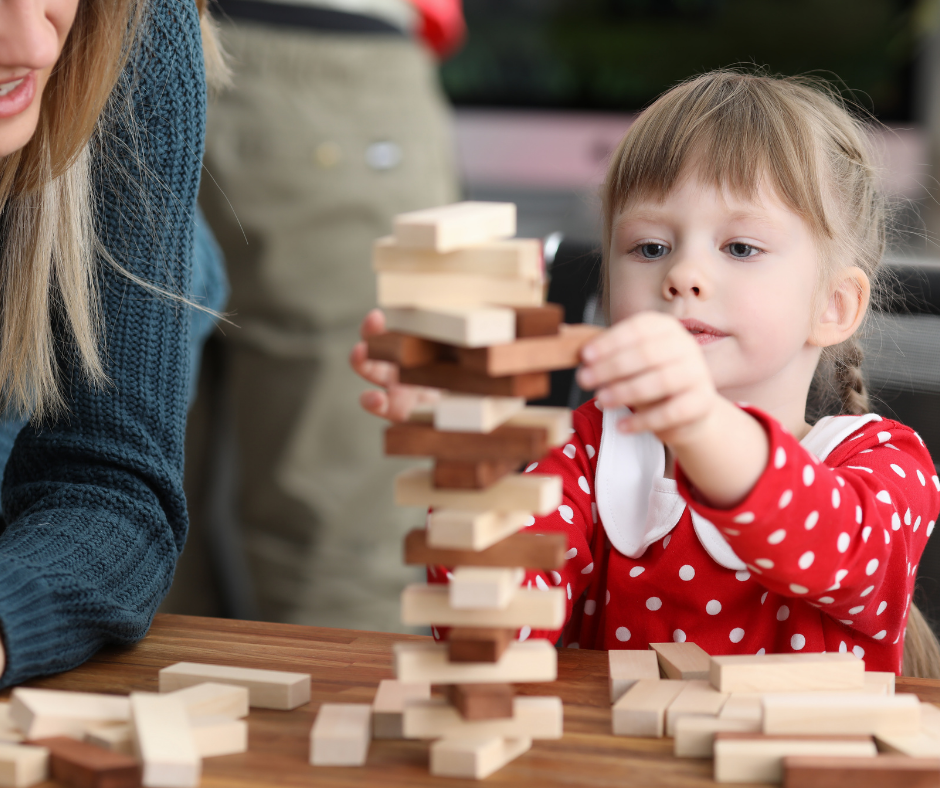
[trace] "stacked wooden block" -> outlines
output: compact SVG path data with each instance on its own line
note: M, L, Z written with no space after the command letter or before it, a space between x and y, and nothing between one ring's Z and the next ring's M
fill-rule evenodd
M716 782L775 782L810 788L848 784L845 775L851 772L853 788L887 785L940 785L940 709L911 695L894 695L894 673L865 672L864 662L852 653L710 656L693 642L652 644L649 651L610 651L609 657L613 731L615 735L673 737L676 757L713 757Z

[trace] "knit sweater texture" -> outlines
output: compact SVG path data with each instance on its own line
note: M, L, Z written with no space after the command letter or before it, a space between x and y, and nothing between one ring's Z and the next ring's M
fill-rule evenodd
M97 390L86 382L63 331L59 361L68 414L52 422L28 426L18 434L3 478L2 503L8 526L0 536L0 622L7 661L2 687L76 667L106 644L129 644L143 637L169 585L189 528L182 482L191 318L177 301L138 286L104 260L99 260L98 276L103 324L103 354L110 383ZM136 127L116 120L102 140L94 177L97 228L101 241L115 261L147 282L174 293L191 292L194 217L204 139L205 85L198 17L194 3L151 0L143 35L120 85L130 99Z

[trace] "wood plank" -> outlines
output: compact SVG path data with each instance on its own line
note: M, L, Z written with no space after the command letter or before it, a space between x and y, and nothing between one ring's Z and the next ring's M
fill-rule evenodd
M511 684L498 684L482 683L480 684L459 684L447 686L447 697L449 702L459 713L463 720L510 719L514 714L513 699L514 695Z
M249 714L249 691L246 687L209 682L204 682L167 693L182 701L187 713L191 718L198 717L224 716L232 718L243 718Z
M854 788L883 788L888 785L894 788L940 788L940 758L913 758L889 755L862 759L834 756L789 756L783 759L783 788L843 788L848 785Z
M140 766L133 756L109 750L69 737L61 736L35 740L31 743L49 750L49 768L52 779L70 786L81 786L81 788L136 788L141 785L142 774Z
M667 708L685 687L687 682L672 680L656 679L658 680L638 680L612 707L612 727L614 735L662 738L665 731L665 713Z
M493 377L524 374L534 372L567 369L580 365L580 349L602 331L602 327L586 324L563 324L556 336L527 338L496 346L475 348L459 348L457 354L458 363L474 372Z
M510 738L555 739L561 738L563 726L562 702L559 698L547 696L516 696L513 700L513 713L511 717L500 719L468 720L463 719L457 709L442 698L433 698L428 701L418 701L408 704L404 711L404 734L406 738L427 739L450 738L476 738L494 736L502 736Z
M557 678L557 652L552 644L544 639L510 643L498 663L452 663L448 661L448 652L446 644L423 642L401 642L393 644L395 675L400 681L427 681L434 684L544 682L553 681Z
M393 363L402 368L410 368L422 366L450 357L452 349L447 345L420 337L398 332L387 332L366 338L368 359Z
M437 489L481 490L489 488L502 479L519 471L519 464L511 461L492 460L471 462L448 460L437 460L432 471L433 486Z
M514 629L491 627L451 627L447 635L448 661L454 663L480 662L485 663L497 663L516 634Z
M566 610L565 591L560 588L538 589L522 588L517 590L506 607L499 609L455 609L451 607L449 590L446 585L411 584L404 589L401 596L401 622L406 626L452 625L457 626L494 626L504 628L519 628L526 626L536 629L559 629L564 625Z
M676 721L674 732L674 756L685 758L713 758L714 736L719 732L745 732L756 733L760 732L760 722L743 719L724 719L719 717L697 716L683 716Z
M473 246L442 253L426 249L418 249L399 246L392 235L375 240L373 247L372 267L375 272L473 274L512 279L517 278L542 280L543 276L542 244L538 238L514 238L483 242Z
M763 695L755 693L731 693L718 715L722 719L730 719L745 720L756 722L762 726L763 718Z
M361 766L366 762L371 736L371 706L367 704L341 703L323 703L319 708L316 719L310 734L310 752L309 761L312 765L323 766Z
M26 788L48 779L50 754L46 747L23 745L11 743L0 743L0 785L15 788Z
M399 381L404 384L428 387L463 393L502 397L521 397L527 399L540 399L550 394L550 378L547 372L534 372L498 377L490 377L470 370L456 363L436 362L425 366L399 370Z
M842 734L915 733L919 730L921 717L920 703L916 697L908 695L886 696L867 694L829 693L796 693L794 694L766 695L763 700L763 731L768 734Z
M436 509L428 514L426 532L426 542L430 547L476 551L481 551L520 531L531 523L534 518L527 512L513 512L505 513L493 511L477 512L449 509Z
M11 704L8 702L0 702L0 742L15 743L22 742L25 738L22 732L11 717Z
M682 643L651 643L649 648L657 654L660 669L666 678L684 680L703 680L708 681L710 677L710 655L696 644L689 642Z
M81 738L90 726L103 723L124 722L130 720L130 703L127 697L94 693L65 692L43 689L17 688L12 691L10 718L28 739L46 738L63 735Z
M512 307L540 306L544 301L544 282L540 279L495 277L466 273L415 273L381 272L377 274L377 304L383 308L438 308L442 306L476 306L481 304Z
M487 433L491 432L525 407L525 400L521 398L488 397L484 396L444 394L434 406L434 426L436 430L447 432L474 432Z
M657 680L660 676L657 654L653 651L645 650L621 649L608 651L609 669L610 704L614 703L639 680Z
M160 691L165 693L207 682L233 685L248 688L249 702L252 707L288 710L296 708L310 701L310 675L295 672L262 670L200 663L181 662L159 670Z
M690 680L666 710L666 736L675 736L675 727L678 720L688 716L716 718L729 695L716 691L708 681Z
M223 715L212 715L208 716L190 718L191 728L193 739L197 752L201 758L206 758L243 753L247 751L248 745L248 726L245 720Z
M430 684L426 682L403 682L393 679L383 679L380 683L372 704L372 738L377 739L403 739L402 716L405 705L412 700L430 700Z
M471 461L504 460L522 463L540 459L550 450L548 431L542 427L519 427L504 425L489 433L441 433L428 424L403 423L390 425L385 432L384 453L389 456L433 457L440 460Z
M527 405L523 410L513 415L506 423L509 427L524 427L545 428L547 432L548 447L560 446L568 442L572 431L572 411L565 407L539 406Z
M559 304L547 303L540 307L518 307L514 309L516 316L516 337L522 338L557 335L564 318L564 308Z
M512 512L525 510L541 516L554 511L562 502L562 477L528 473L507 476L485 490L442 490L434 487L430 469L418 467L402 472L395 478L395 503L401 506L421 506L484 511L489 510Z
M896 675L892 672L866 671L864 675L864 682L866 687L870 688L879 687L885 695L895 695L895 689Z
M130 697L135 748L143 767L142 783L149 788L194 788L199 785L201 774L201 761L196 750L188 717L182 701L166 694L132 693Z
M449 595L449 602L452 608L460 610L502 610L507 609L525 577L525 570L520 567L511 568L462 566L454 568L448 585Z
M861 688L864 684L864 663L852 654L832 653L809 653L801 654L733 655L711 657L711 683L722 692L788 692L793 691L849 689Z
M512 203L466 201L443 206L404 213L396 216L393 222L393 233L396 243L403 248L428 249L443 253L469 246L515 235L516 229L516 206Z
M426 531L419 528L408 532L404 544L404 563L411 565L439 565L453 567L460 565L513 567L518 566L543 569L554 569L563 566L566 560L567 535L559 533L543 533L527 532L517 533L483 550L478 551L453 549L433 548L428 545Z
M134 756L133 727L130 723L116 723L118 724L96 726L90 728L85 732L84 741L94 746L130 756Z
M510 342L515 339L515 314L512 309L504 307L456 307L429 309L389 308L383 309L387 330L421 337L463 347L480 347Z
M513 739L495 736L476 739L441 739L431 744L429 770L430 774L436 776L471 779L484 779L531 749L532 742L531 738L517 738Z
M881 752L892 754L898 754L914 758L935 758L940 757L940 739L922 730L914 734L895 734L885 733L876 735L876 741Z

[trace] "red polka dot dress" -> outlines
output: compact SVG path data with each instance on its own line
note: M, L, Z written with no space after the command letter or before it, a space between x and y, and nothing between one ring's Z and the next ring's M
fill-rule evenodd
M909 427L876 416L824 418L801 443L765 413L745 407L765 428L770 444L768 467L745 499L732 509L715 509L699 501L677 465L675 481L662 478L664 450L652 435L626 436L613 429L618 412L602 413L591 400L574 413L571 440L526 471L563 476L565 498L557 511L532 523L541 531L563 531L569 539L568 563L558 571L529 573L525 583L533 588L564 587L568 601L567 622L562 632L520 631L519 637L563 638L564 646L598 649L646 649L651 642L694 641L711 654L850 651L864 658L868 669L900 672L905 628L918 563L940 508L940 483L923 442ZM446 568L428 567L430 582L446 582Z

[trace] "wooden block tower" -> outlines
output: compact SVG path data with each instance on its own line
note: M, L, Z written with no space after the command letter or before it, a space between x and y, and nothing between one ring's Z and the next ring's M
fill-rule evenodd
M437 739L431 749L431 773L481 779L530 749L532 739L562 736L562 706L558 697L513 697L512 682L555 681L558 663L553 643L527 637L532 629L557 629L565 622L565 589L524 583L525 568L556 569L564 563L567 544L564 535L525 532L536 516L550 513L562 503L561 477L537 474L535 465L551 448L568 441L572 416L566 408L526 407L526 401L549 394L549 371L576 366L581 346L599 330L592 326L561 326L562 309L544 303L544 276L540 241L515 238L516 220L514 204L469 202L398 216L393 236L377 241L374 255L379 304L385 312L388 332L369 341L369 358L397 363L401 382L443 389L439 403L386 431L385 447L387 455L434 458L433 468L407 471L396 481L396 503L431 507L426 529L414 529L405 540L406 563L447 568L447 584L410 585L402 594L402 622L414 626L431 626L447 643L396 643L395 666L397 682L441 685L445 696L415 699L402 705L401 727L404 738Z

